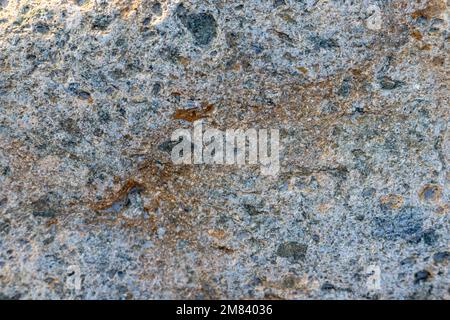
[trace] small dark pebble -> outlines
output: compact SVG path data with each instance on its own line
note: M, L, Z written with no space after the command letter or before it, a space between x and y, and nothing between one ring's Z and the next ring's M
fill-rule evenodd
M160 83L155 83L152 88L152 94L156 96L157 95L160 93L161 87L162 87Z
M345 78L342 82L340 87L338 90L338 95L344 97L348 97L350 92L351 86L350 84L351 80L350 78Z
M376 189L370 187L368 188L364 188L361 195L365 198L371 198L375 196L376 194Z
M0 198L0 208L6 205L7 203L7 198Z
M33 31L39 33L47 33L50 29L48 25L44 23L38 23L33 26Z
M439 238L439 237L434 230L430 229L432 230L427 230L423 233L422 237L425 244L430 246L436 244Z
M429 271L425 270L423 270L416 272L414 275L414 283L416 284L418 283L427 281L430 277L431 275Z
M434 262L437 263L443 263L449 260L450 256L450 252L446 251L442 251L444 252L439 252L434 254L433 257Z
M53 242L55 238L54 236L51 236L49 237L45 239L44 239L43 243L44 245L48 245L52 243Z
M372 234L377 238L383 238L390 241L395 241L402 239L412 242L418 242L423 236L423 232L422 228L423 222L422 212L418 208L412 207L404 207L398 214L394 215L388 212L387 215L375 217L373 221L374 223Z
M93 29L102 30L106 30L108 26L109 26L113 19L111 16L105 15L101 15L94 17L92 23L92 27Z
M325 38L318 36L312 36L308 38L314 45L315 49L333 49L339 47L339 45L337 41L335 39L331 38Z
M278 7L286 5L286 4L285 0L274 0L274 5L273 3L274 8L278 8Z
M78 97L83 100L87 100L90 99L91 96L89 92L83 91L79 91L78 93Z
M99 110L97 114L98 114L99 120L102 123L106 123L110 121L111 119L111 117L107 110L102 110L104 109L100 110Z
M321 287L321 290L325 291L334 290L336 289L334 285L328 282L324 283Z
M307 245L306 245L296 242L290 241L292 242L287 242L280 244L276 252L277 255L284 258L290 258L294 260L295 261L303 260L305 257L307 250Z
M8 220L3 220L5 221L0 221L0 233L3 233L8 234L11 228L11 222Z
M190 31L194 38L196 45L203 46L207 45L216 37L217 33L217 23L215 19L211 14L207 13L200 13L196 14L192 14L185 16L186 17L181 16L181 20L188 30Z
M142 22L143 25L148 25L151 21L151 17L146 17L148 18L145 18Z
M245 204L244 207L245 211L251 216L255 216L260 214L262 213L258 208L254 206L249 204Z
M399 263L402 265L406 265L410 266L414 264L416 260L416 258L414 257L409 257L404 259Z
M159 16L162 15L162 8L161 4L157 2L153 4L151 9L153 13Z
M383 77L379 82L382 89L387 90L392 90L397 88L403 85L403 82L396 80L392 80L391 78L387 77Z

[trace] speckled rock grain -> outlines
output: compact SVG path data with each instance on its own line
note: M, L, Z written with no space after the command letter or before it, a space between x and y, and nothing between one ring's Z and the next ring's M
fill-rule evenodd
M1 0L0 5L0 297L16 299L166 299L170 298L371 299L449 299L449 169L448 13L446 0L411 1L273 0L164 0ZM174 166L170 159L170 134L177 128L191 128L193 117L203 118L205 125L217 128L279 128L281 133L281 173L277 176L263 176L256 166Z

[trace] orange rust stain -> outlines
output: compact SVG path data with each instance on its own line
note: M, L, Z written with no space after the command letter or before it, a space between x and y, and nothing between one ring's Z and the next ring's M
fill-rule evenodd
M110 197L98 203L94 204L91 205L91 208L95 210L104 210L110 207L116 202L121 200L134 188L139 187L143 188L142 184L141 184L134 180L128 180L117 193L114 194Z
M58 224L58 219L54 218L52 219L50 219L46 224L47 227L52 227L50 226L54 225Z
M351 71L354 76L358 77L362 75L362 71L359 69L352 69Z
M232 70L236 71L240 71L241 69L241 64L237 62L233 65Z
M305 75L309 74L308 73L308 69L304 67L298 67L297 70L301 72Z
M209 231L208 229L208 234L212 237L213 237L217 239L221 239L225 238L226 235L224 231L222 230L216 230L210 229Z
M437 214L442 214L440 215L447 214L450 212L450 206L449 204L445 204L443 205L438 207L436 211Z
M132 173L132 178L127 179L124 185L100 202L92 202L88 203L91 209L98 211L104 210L111 207L114 203L124 200L128 193L134 188L139 188L143 197L144 210L149 213L149 217L129 218L124 215L120 212L114 214L114 219L111 219L111 214L104 212L104 214L96 216L90 220L90 224L101 224L123 228L130 228L140 231L154 233L157 226L163 224L171 238L166 241L164 245L175 246L178 239L189 239L193 245L197 242L197 234L192 234L193 222L191 217L181 210L186 207L195 208L200 198L189 194L193 186L185 181L193 181L197 178L191 168L182 166L174 166L170 163L162 163L152 159L147 159L138 167L136 172ZM164 217L155 217L152 213L158 209L162 210L167 213Z
M411 32L411 36L417 40L419 41L423 39L423 37L421 33L419 31L415 30Z
M178 120L184 120L189 122L193 122L200 119L207 118L212 111L213 111L214 107L212 104L203 104L205 105L201 108L185 109L177 109L173 116L173 119Z
M384 205L388 206L393 209L398 209L402 207L404 202L404 198L399 195L389 194L391 195L387 195L380 197L380 202Z
M412 13L411 16L414 19L421 17L428 19L435 17L440 16L440 14L446 10L446 5L445 0L432 0L434 1L430 1L429 5L425 8L420 10L418 10Z
M231 254L235 252L235 250L231 248L224 246L213 246L213 248L221 251L225 253L226 254Z
M325 213L330 210L332 209L332 204L330 203L323 203L319 205L318 210L321 213Z
M130 3L131 2L126 0L124 1L120 1L117 3L116 4L119 8L120 13L122 18L125 19L129 18L131 15L133 11L137 11L142 1L140 0L135 0Z
M435 57L432 59L432 63L436 66L443 66L445 62L445 58L443 57Z
M426 184L419 193L419 197L421 201L430 202L438 202L441 197L442 193L442 189L439 185L433 184Z
M181 57L180 56L179 61L184 67L186 67L190 64L191 60L189 58L185 57Z

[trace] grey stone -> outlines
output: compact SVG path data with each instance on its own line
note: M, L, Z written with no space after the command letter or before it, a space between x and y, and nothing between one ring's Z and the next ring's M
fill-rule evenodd
M450 257L450 253L447 251L443 251L445 252L438 252L433 255L433 259L435 263L443 263L449 260Z
M382 89L388 90L392 90L397 88L403 85L403 83L402 82L397 80L393 80L388 77L383 77L380 81L380 85Z
M288 242L280 244L277 249L276 254L281 257L286 258L290 258L294 260L295 261L303 260L305 257L307 250L307 246L304 244L299 243L291 241L292 242Z
M414 275L414 281L416 284L418 283L427 281L431 275L429 271L425 270L423 270L416 272Z
M216 21L213 16L209 13L193 13L181 17L182 22L191 33L194 38L194 40L197 45L204 46L208 45L215 38L217 34L217 25Z
M111 23L113 19L113 17L103 14L102 14L95 16L92 20L92 27L93 29L106 30Z
M213 1L189 0L54 0L50 1L0 0L0 299L10 299L449 299L448 245L450 241L448 93L448 32L447 3L442 0L414 1L221 0ZM280 129L280 172L276 176L264 176L257 165L175 165L171 158L173 132L178 129L192 130L194 119L202 119L205 129Z
M387 240L394 240L403 239L411 241L417 240L422 234L422 227L423 223L422 214L415 208L403 208L399 213L389 211L388 213L383 216L374 218L374 228L373 233L375 237L381 237Z

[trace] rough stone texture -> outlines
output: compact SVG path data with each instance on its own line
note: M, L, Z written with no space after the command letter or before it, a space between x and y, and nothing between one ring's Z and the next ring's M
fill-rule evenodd
M0 298L60 298L107 299L185 298L386 299L449 299L449 170L448 12L446 0L413 1L275 0L154 0L1 0L0 5ZM191 128L195 118L214 128L279 128L282 136L281 172L277 177L261 176L258 166L173 166L170 159L170 135L176 128ZM380 271L380 287L369 287L373 269Z

